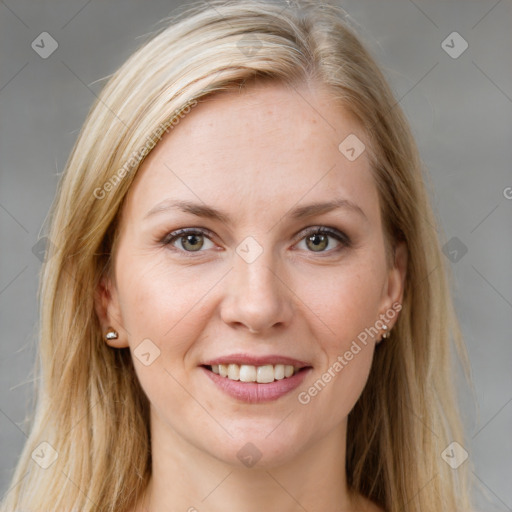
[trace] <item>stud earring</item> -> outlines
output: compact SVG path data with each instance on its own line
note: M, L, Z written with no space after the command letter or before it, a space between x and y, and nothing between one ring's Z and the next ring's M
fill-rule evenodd
M114 340L118 339L119 336L117 331L111 327L109 327L106 332L104 338L107 341Z
M383 327L384 333L382 335L381 339L385 339L389 338L388 326L384 324L383 325L382 329Z

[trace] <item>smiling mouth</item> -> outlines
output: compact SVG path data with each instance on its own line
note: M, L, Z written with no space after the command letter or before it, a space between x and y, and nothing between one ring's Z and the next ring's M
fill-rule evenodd
M283 364L254 366L255 365L240 365L231 363L229 364L203 365L204 368L229 380L251 383L258 383L265 384L289 378L302 371L311 367L295 367L292 365L287 365Z

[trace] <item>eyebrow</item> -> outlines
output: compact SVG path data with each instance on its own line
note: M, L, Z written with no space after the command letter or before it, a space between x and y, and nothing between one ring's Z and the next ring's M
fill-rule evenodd
M176 200L166 199L155 206L145 215L144 219L159 213L166 212L176 209L192 214L199 217L217 220L227 224L231 224L231 219L228 213L222 211L208 205L182 200ZM355 213L367 220L369 220L363 210L356 204L349 200L341 198L326 202L313 203L308 205L298 207L287 213L285 216L298 220L326 213L336 209L344 209Z

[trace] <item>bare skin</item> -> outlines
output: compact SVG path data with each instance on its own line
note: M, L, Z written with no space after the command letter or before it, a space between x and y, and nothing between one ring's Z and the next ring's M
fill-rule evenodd
M114 326L120 338L108 342L112 347L130 347L138 378L151 403L152 475L146 494L130 512L219 511L244 511L373 512L382 510L364 497L351 495L346 483L345 462L347 417L366 384L376 344L384 331L380 328L339 371L332 371L335 360L350 351L354 340L402 299L406 265L406 249L398 245L391 267L387 265L378 194L365 152L350 162L337 147L352 132L364 141L359 125L322 87L305 85L296 91L279 84L259 84L246 90L218 95L195 107L153 150L141 167L127 197L121 218L120 239L114 262L115 280L104 279L98 291L97 312L104 328ZM275 400L251 404L227 395L206 375L205 361L235 353L263 356L283 355L307 362L310 368L301 386ZM217 208L230 216L230 222L202 217L173 208L147 214L165 200L184 200ZM301 206L344 198L352 205L298 219L289 212ZM146 339L161 352L148 367L133 352ZM253 467L245 467L237 455L250 442L262 457ZM306 403L298 398L331 368L331 380ZM186 234L171 240L167 235L183 227L209 230L187 239ZM250 263L236 252L239 246L262 252ZM342 233L341 241L332 235L318 234L313 243L315 229L324 225ZM385 323L391 329L397 316Z

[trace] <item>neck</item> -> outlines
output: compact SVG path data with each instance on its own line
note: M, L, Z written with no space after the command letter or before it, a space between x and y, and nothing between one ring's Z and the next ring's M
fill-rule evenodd
M243 510L247 512L257 512L270 508L284 512L301 510L330 512L353 511L358 510L346 484L345 463L346 423L300 451L292 458L282 463L261 468L247 468L228 464L197 448L184 439L152 414L151 421L152 449L152 475L141 504L136 508L137 512L170 512L179 511L200 512L204 510L215 512L230 510Z

